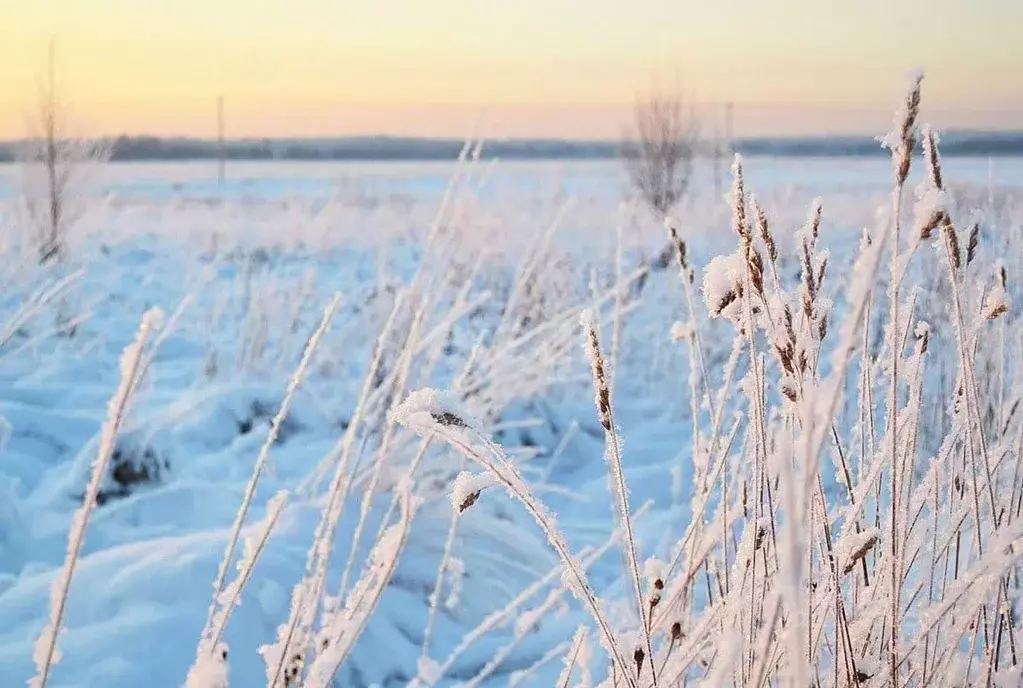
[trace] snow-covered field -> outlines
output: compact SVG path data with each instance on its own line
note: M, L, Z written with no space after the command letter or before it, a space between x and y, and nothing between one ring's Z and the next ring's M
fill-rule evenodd
M159 307L164 321L142 352L143 375L116 440L71 584L51 687L180 686L194 662L232 526L260 455L267 459L247 515L245 537L258 540L272 496L287 490L285 503L224 632L232 686L267 686L267 663L259 648L287 634L293 591L310 566L310 548L334 486L344 498L323 585L331 597L356 586L381 531L396 520L407 476L419 500L403 551L361 636L335 679L338 687L403 686L445 669L435 685L556 685L577 626L590 618L563 582L558 558L533 518L516 502L490 486L462 514L451 506L452 480L463 470L479 471L441 441L428 442L392 420L396 406L416 388L451 389L503 447L536 496L549 506L616 628L636 630L632 581L611 539L616 520L578 313L594 306L609 363L624 465L642 558L671 559L709 465L695 466L710 416L685 342L672 341L672 325L689 342L687 296L676 267L636 276L667 243L663 223L630 201L625 176L617 163L480 163L450 164L231 163L222 188L212 164L110 164L100 171L62 265L41 269L21 241L17 167L0 168L0 271L4 286L0 313L0 686L24 685L35 673L33 649L50 615L51 587L67 551L69 528L89 481L110 399L119 386L121 351L134 340L143 313ZM747 159L746 183L768 215L779 246L781 281L800 281L799 230L815 197L823 199L819 247L830 249L826 294L835 303L831 329L839 333L862 228L875 232L891 192L890 160ZM980 221L984 265L1020 265L1019 225L1023 220L1023 159L948 159L944 179L957 219ZM735 250L728 177L701 166L690 200L676 213L699 289L702 269L716 254ZM926 383L921 452L939 453L954 372L939 379L937 363ZM702 345L715 393L733 347L731 326L717 319L704 324ZM923 285L915 314L947 311L927 298L936 252L925 246L909 277ZM338 304L302 375L294 374L334 295ZM745 406L737 384L721 421L724 437ZM272 422L294 382L299 382L275 440L265 446ZM1016 320L1010 313L1001 340L1016 361ZM1009 377L994 413L1002 420L1016 390ZM594 631L591 668L600 677L607 667ZM750 441L743 423L730 450L741 459ZM954 367L954 338L932 325ZM859 428L854 397L838 415ZM887 301L882 287L872 317L883 319ZM827 494L839 490L827 459ZM455 502L476 491L460 485ZM910 187L924 178L917 164Z

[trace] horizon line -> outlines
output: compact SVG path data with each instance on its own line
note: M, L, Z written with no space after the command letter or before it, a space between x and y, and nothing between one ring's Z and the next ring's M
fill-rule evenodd
M123 136L96 138L107 150L103 157L113 162L228 160L237 161L453 161L463 156L475 140L377 135L332 137L204 139L181 137ZM721 158L735 153L751 156L797 157L873 157L887 154L876 136L842 134L827 136L735 138L731 140L698 140L693 158ZM599 160L622 159L626 139L610 140L535 138L476 140L488 158L518 160ZM981 156L988 157L1023 156L1023 130L956 130L943 135L942 154L951 157ZM25 159L25 149L38 144L41 138L0 142L0 162L15 163Z
M485 136L467 137L368 132L356 133L312 135L294 134L277 134L266 136L239 136L225 137L222 143L332 143L374 141L421 143L457 143L463 145L479 141L485 148L487 143L515 144L522 143L598 145L610 145L632 140L631 136L601 137L526 136L519 135L489 137ZM883 134L861 131L805 134L784 133L736 136L731 139L733 143L773 142L778 141L809 142L878 140ZM178 142L217 144L219 140L216 136L205 136L188 134L126 133L66 137L89 142L115 142L119 140ZM1023 126L1008 127L958 127L937 131L942 137L983 136L1023 136ZM24 136L16 138L0 139L0 146L6 147L41 140L38 136ZM695 140L707 142L724 141L724 137L703 137L697 136Z

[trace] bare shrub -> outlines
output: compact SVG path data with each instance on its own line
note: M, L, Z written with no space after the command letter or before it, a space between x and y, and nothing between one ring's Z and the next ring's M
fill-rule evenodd
M662 219L683 199L689 187L696 150L696 119L691 108L684 108L680 97L673 95L656 95L636 101L634 138L623 146L623 155L631 183L651 212Z
M33 119L36 129L21 153L22 171L22 196L32 240L41 265L63 258L70 228L80 219L84 209L83 192L92 167L109 159L109 147L103 142L88 140L72 135L68 124L67 107L61 96L57 75L54 44L51 42L48 55L47 74L40 84L39 102Z
M689 188L697 146L697 124L692 108L684 108L681 98L676 95L657 94L637 100L634 113L634 132L631 140L624 144L622 153L631 183L643 203L658 220L663 220L683 199ZM651 262L650 269L658 271L666 269L672 263L673 245L667 245ZM645 285L646 274L636 283L636 291L640 293Z

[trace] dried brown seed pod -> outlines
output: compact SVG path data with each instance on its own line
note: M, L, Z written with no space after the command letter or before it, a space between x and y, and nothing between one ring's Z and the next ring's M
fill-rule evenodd
M943 180L940 157L938 150L938 137L929 127L925 127L923 142L924 154L929 181L933 187L939 190L943 190Z
M475 504L481 495L481 491L477 491L466 496L464 500L460 503L459 508L459 512L462 513Z
M735 290L728 290L721 298L716 306L713 314L715 317L720 315L724 310L739 297Z
M443 426L465 428L469 426L467 424L463 419L448 411L441 412L431 412L431 416L435 422Z
M590 360L595 396L595 403L598 413L598 418L604 430L610 432L612 428L611 421L611 412L610 395L604 363L595 326L591 320L587 325L587 349Z
M971 264L976 256L976 252L979 244L979 224L974 222L969 235L967 251L967 265Z
M797 401L798 397L797 392L791 380L787 376L781 386L780 390L783 396L793 403Z
M922 355L926 353L928 349L929 345L929 330L925 329L924 331L917 336L920 343L920 354Z
M685 242L678 233L674 225L669 225L669 236L675 248L676 257L680 267L684 272L688 270L687 255L687 248Z
M856 549L849 553L848 558L843 566L843 573L847 574L852 571L860 560L862 559L871 551L878 541L878 536L877 532L872 532Z
M943 213L942 222L942 230L945 232L949 245L948 249L954 272L958 272L962 264L961 251L957 233L953 224L947 213Z
M750 247L748 254L748 262L751 284L755 292L761 295L764 295L763 274L763 261L759 252Z
M750 237L746 215L744 183L741 158L737 155L734 160L732 169L733 175L733 228L742 240L746 242L750 241Z
M933 234L933 230L941 223L944 213L941 209L934 209L931 213L921 224L918 229L918 234L921 240L927 240L931 238Z
M636 648L633 655L634 662L636 663L637 670L638 674L642 672L642 665L645 658L645 653L642 648Z

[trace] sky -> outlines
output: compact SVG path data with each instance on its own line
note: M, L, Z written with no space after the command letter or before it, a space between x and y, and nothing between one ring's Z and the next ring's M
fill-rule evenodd
M228 137L321 136L368 134L443 136L617 138L626 130L636 96L656 91L679 93L695 107L705 133L723 127L722 103L731 102L736 136L882 132L889 126L893 107L913 69L925 70L924 112L928 120L940 128L1023 128L1023 0L0 0L0 140L29 133L51 38L55 44L58 86L76 127L86 133L215 136L217 97L223 96Z

